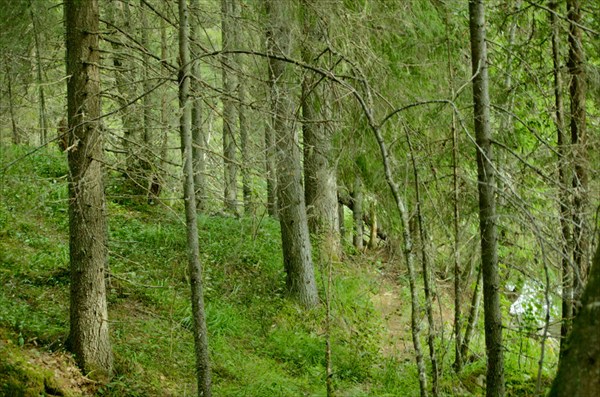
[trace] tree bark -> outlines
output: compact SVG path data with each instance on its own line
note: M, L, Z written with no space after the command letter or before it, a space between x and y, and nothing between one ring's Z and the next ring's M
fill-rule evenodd
M232 98L237 91L237 81L235 69L235 58L232 54L222 53L222 71L223 93L222 97L223 109L223 150L224 172L224 203L225 211L233 214L237 214L237 166L235 162L236 152L235 136L237 129L238 118L236 112L236 106ZM237 27L233 23L233 0L221 0L221 5L222 49L227 50L232 50L234 31Z
M318 297L311 253L311 245L308 229L301 172L301 161L297 130L290 121L294 107L289 90L289 84L286 72L287 64L274 58L269 58L270 78L272 86L272 110L274 117L274 128L276 136L279 215L280 219L285 272L287 276L287 288L290 295L306 307L318 305ZM268 44L269 55L288 56L290 45L290 28L287 16L293 11L289 0L266 0L272 35Z
M425 310L429 328L427 336L427 341L429 349L432 371L432 396L437 397L439 394L439 371L437 354L435 346L436 329L433 316L432 299L431 272L426 248L427 240L424 225L420 192L419 178L414 153L409 134L407 132L407 140L410 152L411 161L413 170L416 205L416 210L417 224L421 246L421 258L424 294L425 298Z
M122 140L123 151L126 153L124 175L131 193L136 196L146 195L147 188L143 172L138 161L140 153L136 147L140 137L139 132L144 128L143 111L139 102L133 100L139 96L138 69L132 61L131 50L125 39L111 42L113 52L113 71L115 78L117 94L117 102L122 122L123 133ZM131 24L133 20L131 13L129 0L121 2L113 0L107 8L108 12L108 21L117 27L121 22L125 32L132 32ZM117 12L123 15L118 16Z
M251 215L255 212L251 176L251 172L249 131L249 126L247 118L247 111L246 102L247 94L244 61L241 54L234 55L236 65L238 69L237 82L237 95L238 99L237 106L240 140L240 152L242 164L241 169L242 189L244 212L247 215ZM233 12L233 17L239 22L243 21L240 0L232 0ZM244 42L242 34L243 30L238 27L233 33L234 46L238 49L242 48Z
M588 201L587 145L586 122L586 109L585 104L586 98L585 65L585 58L582 44L581 17L580 0L567 0L567 18L569 22L569 49L568 68L570 76L570 112L571 116L570 127L573 155L574 173L572 181L573 195L573 215L572 219L573 227L573 257L574 267L573 288L574 314L576 315L579 302L585 283L589 259L588 251L589 247L586 213Z
M142 149L140 163L141 181L145 182L144 185L146 190L147 202L151 203L154 198L157 194L156 185L157 178L154 172L155 166L152 159L152 150L153 140L151 124L152 124L152 96L151 92L152 86L150 82L150 59L148 53L142 54L143 66L143 80L142 84L143 94L141 106L143 110L142 117ZM146 12L144 5L144 0L140 0L139 12L141 23L141 43L144 48L149 49L150 45L149 34L148 36L149 28Z
M332 158L332 152L331 131L327 129L328 109L330 105L327 96L327 91L313 73L306 72L302 84L301 103L303 119L304 167L304 176L305 196L309 229L317 238L319 252L323 258L330 258L337 261L341 256L338 231L337 188L337 180L335 164ZM305 63L311 64L316 54L314 48L323 41L321 37L327 34L319 26L314 10L315 4L309 0L303 0L302 5L304 36L305 40L302 49L302 58Z
M205 173L206 173L206 156L205 152L207 147L206 135L202 127L202 108L201 87L200 60L194 59L191 66L192 70L191 90L193 94L192 103L192 127L192 142L193 146L192 150L196 204L197 212L202 213L206 207L207 193ZM201 39L201 28L198 23L191 23L192 51L196 58L200 57L201 49L199 43ZM192 13L198 16L201 8L199 0L192 0L190 4Z
M588 283L582 297L582 305L580 311L574 321L573 328L567 342L565 350L559 361L559 367L549 397L596 397L600 388L600 332L597 332L600 328L600 245L599 243L593 262Z
M75 355L78 364L85 373L94 372L96 377L106 381L111 376L113 359L109 335L109 328L106 297L105 274L108 257L106 212L103 179L103 151L100 124L101 109L100 94L99 8L97 0L68 0L65 4L67 67L68 82L67 89L69 140L68 162L69 166L69 180L70 270L70 333L68 342L70 349Z
M363 234L364 228L363 217L362 204L363 200L362 193L362 183L358 174L355 178L351 199L352 200L353 222L354 229L353 238L353 242L354 246L358 251L362 251L364 247L363 240Z
M463 361L467 358L470 342L474 333L477 322L479 317L479 313L481 298L481 296L479 288L481 283L482 277L482 271L480 267L477 273L475 286L473 292L471 299L471 303L467 320L467 324L464 335L461 342L460 349L460 355Z
M267 183L267 213L273 218L278 218L277 187L277 171L276 150L275 145L276 141L274 128L275 122L275 117L271 112L270 116L265 118L264 129L264 144L266 181ZM268 89L268 94L271 105L274 102L276 93L272 82L269 78ZM274 40L273 35L272 27L267 23L265 34L267 45ZM264 0L264 7L268 14L269 8L269 0ZM270 62L267 67L269 76L272 75Z
M191 108L189 104L191 70L189 42L189 30L187 0L179 0L179 55L180 61L179 84L180 130L183 166L183 181L187 234L187 250L191 291L194 340L195 344L196 372L199 397L208 397L212 395L211 388L211 379L206 318L203 294L202 265L200 261L194 180L191 126Z
M7 90L9 106L9 112L11 121L12 141L13 144L16 145L20 144L20 138L16 122L16 117L14 109L12 86L12 75L9 64L9 60L5 59L5 65L7 84Z
M265 152L265 165L267 188L267 214L273 218L278 218L277 187L276 158L275 143L274 118L270 116L270 123L265 123L264 130ZM270 92L271 100L273 102L273 89L271 88Z
M474 116L478 173L479 211L484 300L485 336L487 357L486 396L502 397L505 393L502 336L502 318L500 304L500 283L498 271L495 189L495 169L493 163L492 138L490 115L489 82L488 75L484 7L483 0L469 0L469 19L471 44L473 82Z
M566 339L571 330L573 313L573 302L572 293L573 283L571 267L572 250L570 220L570 210L571 206L568 188L568 162L564 128L564 115L563 86L560 61L559 30L559 21L555 13L557 9L557 2L553 1L548 5L553 12L549 12L552 32L552 53L554 82L553 82L555 105L555 123L557 135L558 168L559 186L559 213L562 237L561 246L561 263L562 313L560 351L564 352Z
M42 145L46 144L48 139L47 132L46 108L44 90L42 70L43 68L41 60L41 52L37 19L35 17L33 9L33 1L29 0L30 8L30 15L32 22L36 59L36 72L38 89L39 109L39 113L38 117L39 121L40 143Z

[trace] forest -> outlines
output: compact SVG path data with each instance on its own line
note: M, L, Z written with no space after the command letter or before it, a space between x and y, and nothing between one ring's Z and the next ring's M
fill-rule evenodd
M600 389L600 2L587 0L0 0L0 396L249 396L421 396L539 396L596 397Z

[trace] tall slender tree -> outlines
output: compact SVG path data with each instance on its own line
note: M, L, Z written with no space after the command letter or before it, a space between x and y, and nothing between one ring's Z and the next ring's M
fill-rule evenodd
M495 196L496 192L495 183L495 172L492 145L492 134L490 116L489 80L488 76L485 11L483 0L469 0L469 19L471 46L471 56L473 79L474 120L476 140L476 151L478 175L479 214L481 245L481 260L483 276L485 335L487 357L486 396L502 397L505 393L502 336L502 318L500 306L500 283L498 271L496 209Z
M194 182L196 195L196 205L199 212L205 211L206 203L206 180L205 176L206 168L206 149L207 145L206 134L203 128L201 87L200 62L199 58L201 51L200 41L201 39L201 27L198 21L194 20L191 24L192 50L194 57L192 61L192 71L191 90L193 94L192 103L192 129ZM191 14L198 16L200 12L200 0L193 0L190 2Z
M567 144L565 137L563 86L561 70L559 36L559 22L556 13L558 9L556 0L549 3L550 13L553 71L554 82L553 82L555 106L554 110L557 139L559 194L559 213L562 237L561 262L562 311L561 334L561 353L564 352L566 339L571 329L573 310L572 293L573 283L571 266L572 266L571 228L570 223L570 196L568 190L568 171Z
M40 143L45 144L48 138L47 133L46 103L44 91L43 76L43 67L41 57L41 48L39 27L39 23L34 12L34 5L32 0L29 1L30 9L30 15L32 23L35 47L36 69L36 75L38 88L39 112L38 117L39 123Z
M178 4L179 14L179 57L180 63L179 82L180 131L183 166L183 183L187 236L187 247L188 265L190 277L192 314L193 320L193 330L195 346L196 370L199 397L208 397L212 395L210 366L205 308L203 294L202 265L200 260L194 179L191 125L190 88L191 70L189 36L189 13L186 0L179 0Z
M234 36L234 32L237 28L234 24L234 12L235 8L234 4L235 0L221 0L221 21L222 47L225 51L222 55L222 71L223 93L222 98L223 108L222 112L223 116L223 150L224 172L224 202L225 210L232 213L237 213L237 172L238 168L236 162L236 134L238 127L237 107L233 99L237 91L237 80L235 64L236 59L234 55L227 52L235 45Z
M301 172L301 158L297 130L290 120L293 114L294 105L289 87L289 76L287 72L287 65L284 61L271 57L269 61L271 85L272 89L271 106L274 117L273 126L276 138L277 160L277 177L279 214L287 289L290 295L306 307L318 305L318 294L316 286L306 214ZM290 38L291 34L289 14L295 11L292 6L295 2L288 0L264 0L269 19L271 35L268 44L268 54L272 56L287 56L291 45Z
M103 139L100 127L101 106L100 91L99 9L97 0L67 0L65 4L66 42L66 72L69 77L67 87L69 142L68 162L69 166L69 185L70 285L70 323L69 346L83 372L95 372L97 376L108 378L111 374L113 360L109 332L105 282L106 263L108 259L106 210L103 180Z

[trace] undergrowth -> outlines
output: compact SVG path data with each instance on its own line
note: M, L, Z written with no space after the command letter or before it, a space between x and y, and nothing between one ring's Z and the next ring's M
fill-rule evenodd
M326 396L325 329L325 304L307 312L286 298L278 222L268 218L236 218L220 216L200 216L198 222L214 390L214 396ZM110 277L107 281L110 325L115 361L115 374L110 384L95 386L94 393L100 396L191 396L195 394L194 358L184 222L180 208L163 205L145 206L125 205L109 197L107 204L109 220ZM6 164L26 154L26 148L4 148L0 192L0 319L0 329L13 346L62 351L68 331L69 280L67 188L66 183L67 166L62 154L49 149L36 152L6 169ZM409 318L405 290L380 272L381 261L359 259L334 264L331 289L331 327L333 383L338 396L418 396L418 380L412 352L398 358L385 353L382 344L386 330L382 314L373 303L373 296L390 290L399 291L397 310L404 320ZM484 370L484 359L480 357L467 366L461 378L451 375L451 356L445 355L446 377L441 387L445 395L478 394L483 390L477 382ZM316 268L321 298L325 297L326 270L320 264ZM531 387L524 375L517 379L509 388ZM410 331L407 322L401 342L406 346ZM18 354L19 348L12 348L11 355Z

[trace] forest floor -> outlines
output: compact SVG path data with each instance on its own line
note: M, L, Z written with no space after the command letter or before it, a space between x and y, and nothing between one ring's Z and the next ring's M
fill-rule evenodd
M83 377L64 348L68 330L69 280L66 163L61 155L50 150L37 152L5 170L4 166L27 151L14 149L0 159L0 282L0 395L15 396L191 396L195 394L192 326L185 247L185 227L178 204L147 206L129 201L116 193L120 176L108 175L108 196L110 271L108 298L111 338L115 359L114 376L109 384L96 384L91 373ZM199 224L214 391L214 396L325 396L325 304L306 312L284 296L285 276L283 272L278 223L267 218L234 218L218 216L199 216ZM410 296L400 257L391 255L385 247L357 255L348 245L345 260L332 268L330 334L332 345L333 382L338 396L413 396L419 393L410 326ZM446 291L452 290L441 285L437 315L446 333L439 346L445 371L441 384L443 395L478 395L483 392L481 379L485 366L484 358L478 355L459 378L450 369L451 297ZM531 387L530 377L515 383L508 395L527 395ZM326 269L316 264L320 297L325 300ZM481 338L475 338L475 347L481 350Z

